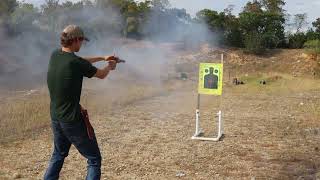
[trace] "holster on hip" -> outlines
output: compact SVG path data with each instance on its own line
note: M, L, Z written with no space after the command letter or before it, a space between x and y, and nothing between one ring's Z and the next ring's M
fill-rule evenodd
M94 137L94 130L90 122L89 118L88 111L81 106L79 107L81 107L81 111L82 119L84 120L86 127L87 132L89 139L93 139Z

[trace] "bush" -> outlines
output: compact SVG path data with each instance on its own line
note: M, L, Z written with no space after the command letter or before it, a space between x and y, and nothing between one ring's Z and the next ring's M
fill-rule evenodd
M289 35L288 38L289 42L288 43L288 47L294 49L299 49L303 48L304 45L307 40L307 37L305 33L295 33L297 34Z
M304 47L307 53L308 53L315 57L316 60L317 58L320 53L320 40L309 40L311 41L307 41L304 45Z
M316 54L320 54L320 40L309 40L311 41L307 41L304 45L304 47L309 53Z
M309 30L308 31L306 34L306 36L308 41L311 40L315 40L320 39L320 33L312 30L313 29Z
M266 49L263 45L263 39L262 35L261 35L257 33L251 33L247 35L246 35L244 39L245 51L245 52L250 53L256 54L260 54L264 53Z

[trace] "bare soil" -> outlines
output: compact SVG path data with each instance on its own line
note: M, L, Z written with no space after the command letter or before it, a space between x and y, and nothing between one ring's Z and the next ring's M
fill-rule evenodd
M248 179L320 179L320 100L320 80L296 78L290 75L276 75L282 78L264 77L247 77L245 85L237 86L225 83L223 97L201 96L201 125L205 131L205 136L215 136L216 130L215 114L220 108L223 112L225 136L220 142L211 142L190 140L195 130L195 111L197 95L197 82L191 77L186 81L175 79L170 81L170 88L163 89L149 93L142 90L136 90L143 94L143 98L119 97L123 103L109 107L101 105L101 92L90 89L86 90L84 103L89 111L103 157L102 174L102 179ZM44 128L41 132L31 137L18 140L0 145L0 179L42 179L44 173L52 152L52 134L50 128ZM84 179L86 172L86 161L73 146L61 173L61 179L71 180L76 179ZM260 86L257 81L261 78L272 79L266 86ZM112 97L111 93L105 100ZM95 103L100 98L100 104ZM137 97L139 92L132 95Z

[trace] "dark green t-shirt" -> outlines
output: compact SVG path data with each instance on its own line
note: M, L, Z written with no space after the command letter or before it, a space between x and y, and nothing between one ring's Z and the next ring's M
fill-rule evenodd
M83 78L84 76L90 78L97 72L97 68L93 66L90 62L82 58L77 56L73 53L64 52L60 49L53 52L51 56L47 76L47 82L51 101L50 106L50 110L52 119L56 119L61 121L66 122L76 121L80 119L80 100Z

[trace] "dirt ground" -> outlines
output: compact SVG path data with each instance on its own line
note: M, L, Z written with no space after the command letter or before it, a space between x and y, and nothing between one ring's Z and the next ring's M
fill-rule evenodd
M229 83L227 70L225 74L226 79L222 98L207 96L201 96L201 125L205 132L205 136L215 136L217 127L215 113L222 109L224 122L224 138L218 142L211 142L190 140L195 131L195 113L197 94L196 68L188 68L196 66L198 59L211 58L206 56L203 58L191 56L190 58L182 58L182 63L175 66L178 73L172 76L179 77L179 73L186 72L190 77L186 80L171 77L168 87L159 90L155 87L146 87L129 81L124 84L131 84L130 88L114 87L108 90L103 89L105 85L98 91L85 84L82 101L89 111L103 157L102 172L102 179L239 179L320 179L320 81L312 78L301 78L289 73L280 75L275 73L260 75L264 72L245 74L239 78L245 81L245 85L235 86ZM42 179L52 152L52 134L51 129L44 125L41 131L9 143L0 143L0 179ZM61 173L61 179L69 180L84 179L86 172L86 161L73 146ZM47 95L38 98L37 93L29 92L33 100L48 99ZM31 123L44 122L36 119L48 117L39 113ZM32 106L46 109L46 106L32 102ZM263 86L257 82L262 79L267 79L267 85ZM20 117L19 123L23 123L24 118ZM9 98L0 98L1 102ZM262 59L262 65L256 69L264 67ZM234 66L229 64L226 69ZM107 81L106 86L113 81ZM281 68L285 69L286 63ZM101 89L106 92L100 93Z
M216 126L213 119L214 113L221 107L223 112L225 135L221 142L210 142L191 140L195 127L195 119L194 115L196 100L195 82L184 81L172 91L131 103L120 109L101 113L92 119L98 139L103 158L102 179L243 179L316 179L320 174L320 156L319 147L320 123L316 114L315 104L319 103L320 94L318 90L296 91L290 93L274 92L263 90L248 92L248 86L235 86L227 85L220 106L219 98L204 96L202 103L202 124L207 136L213 136ZM1 145L0 158L0 179L11 179L15 178L28 179L41 179L43 175L52 151L51 129L46 129L36 137L26 140L17 141L9 144ZM61 179L84 179L86 171L86 160L72 147L61 174Z

